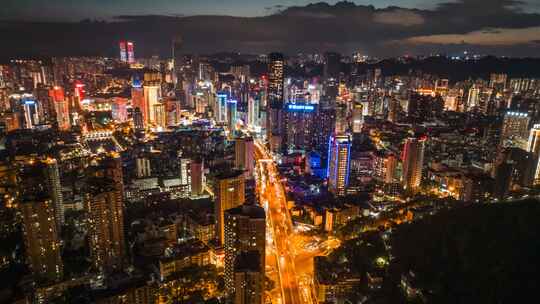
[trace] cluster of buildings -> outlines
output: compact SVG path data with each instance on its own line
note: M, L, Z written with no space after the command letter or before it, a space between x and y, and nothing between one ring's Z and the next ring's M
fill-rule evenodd
M358 54L353 61L336 53L287 57L282 54L197 56L185 54L181 39L174 39L172 59L135 58L135 42L121 41L119 58L54 58L48 61L14 60L0 67L0 190L2 209L15 212L15 218L1 217L2 238L20 237L23 253L14 246L0 257L3 271L21 269L6 298L17 303L45 303L56 297L64 297L74 288L85 287L84 297L100 303L173 303L197 293L208 299L227 299L234 303L261 303L265 302L266 215L256 192L255 143L265 143L280 167L293 216L308 215L311 224L330 234L354 219L387 210L420 194L448 197L467 202L503 201L516 193L530 193L540 180L540 80L493 72L488 79L449 80L415 70L403 75L390 75ZM309 66L321 66L321 73L314 75ZM216 277L223 277L224 287L219 289Z

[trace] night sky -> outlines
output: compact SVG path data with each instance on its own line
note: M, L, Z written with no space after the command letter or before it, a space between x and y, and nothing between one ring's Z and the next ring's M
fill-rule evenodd
M540 0L515 1L511 0L415 0L392 1L388 0L360 0L352 2L329 1L315 4L302 0L132 0L2 0L0 32L9 47L0 51L7 55L23 52L30 54L43 53L52 55L69 50L91 54L111 53L118 39L133 39L138 46L138 53L144 56L154 54L165 56L169 49L171 37L181 35L186 42L186 51L209 53L223 51L259 52L278 51L286 52L335 50L342 52L358 51L375 56L440 53L454 54L465 51L506 56L540 56ZM106 29L103 23L79 24L82 19L103 20L107 22ZM77 22L68 28L58 22ZM44 21L48 24L33 24L29 22ZM155 15L151 19L145 15Z

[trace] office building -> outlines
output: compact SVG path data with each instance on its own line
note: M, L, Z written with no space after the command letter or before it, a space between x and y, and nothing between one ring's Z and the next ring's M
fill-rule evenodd
M235 295L235 265L238 256L245 252L256 251L259 257L258 262L259 269L265 269L265 246L266 240L265 229L266 225L265 220L265 212L262 207L255 205L249 205L245 204L225 211L225 238L224 242L225 258L225 288L228 295ZM260 274L263 279L264 276L264 270Z
M424 158L424 153L425 147L426 137L422 137L420 138L410 138L406 139L403 150L402 157L403 171L402 180L402 184L404 189L409 191L413 191L417 190L421 183Z
M341 196L346 194L346 189L349 182L351 146L351 139L349 135L332 135L329 140L327 176L328 176L328 185L329 191L336 195Z

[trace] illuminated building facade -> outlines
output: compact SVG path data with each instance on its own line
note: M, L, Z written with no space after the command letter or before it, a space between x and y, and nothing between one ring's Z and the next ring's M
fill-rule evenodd
M123 214L123 206L122 197L119 195L114 186L115 182L107 178L103 177L93 179L88 181L88 187L85 197L85 206L88 218L88 232L90 243L91 254L93 265L96 270L108 272L114 269L120 269L123 265L125 253L124 221Z
M49 92L49 95L52 100L54 106L54 110L56 115L56 121L60 130L67 130L70 128L69 105L67 100L66 100L63 88L58 86L54 86Z
M254 251L258 257L253 266L259 269L265 269L266 222L265 219L265 212L263 208L259 206L246 204L227 210L224 215L225 221L224 247L225 253L225 287L227 294L234 295L236 290L235 285L235 272L241 270L241 263L235 265L237 261L241 261L238 258L247 253ZM264 281L264 271L259 271L260 280ZM238 291L242 294L243 288ZM235 266L239 266L239 268L235 270Z
M500 138L500 147L506 147L511 146L524 148L527 143L527 139L529 135L528 129L530 121L530 117L527 113L515 112L507 112L504 117Z
M119 45L120 55L120 61L122 62L126 62L127 64L127 42L125 41L120 41Z
M35 196L23 198L21 205L21 210L23 222L23 232L27 261L30 268L33 273L49 281L58 281L62 279L63 273L63 264L61 258L61 243L59 235L58 226L56 221L54 203L49 199L36 193Z
M237 111L238 101L236 100L228 100L227 103L227 124L230 131L234 130L237 122L238 117L236 116L238 115Z
M224 234L224 214L226 210L239 206L245 203L245 179L242 171L233 171L235 172L225 173L217 176L215 191L216 199L215 207L216 231L218 238L220 244L224 244L225 235Z
M134 42L130 41L128 41L126 42L127 48L127 61L130 65L131 64L135 63L135 57L134 46Z
M282 114L284 99L283 101L284 89L284 67L285 63L283 55L279 53L272 53L268 55L269 63L268 91L267 129L267 136L270 146L273 151L277 151L281 148L282 140Z
M404 145L402 157L403 169L402 184L404 189L407 190L413 191L417 190L420 185L422 177L422 171L424 158L424 154L426 138L422 137L423 138L408 138Z
M329 191L336 195L340 196L345 195L349 180L350 167L351 145L351 139L349 135L332 135L329 140L327 176L328 176L328 185Z
M540 181L540 124L535 124L530 131L530 133L527 147L527 151L531 153L536 167L534 171L534 184L538 184Z
M249 251L240 253L236 258L234 268L234 304L263 304L264 286L264 268L262 268L259 262L261 258L258 251Z

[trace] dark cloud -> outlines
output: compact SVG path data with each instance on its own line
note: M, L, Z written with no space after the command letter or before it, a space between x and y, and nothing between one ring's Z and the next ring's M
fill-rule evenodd
M117 22L103 23L51 24L38 23L0 23L0 33L6 43L0 51L13 56L19 53L40 53L53 54L70 52L78 52L116 55L116 41L129 38L136 42L136 53L146 55L157 53L168 56L171 38L180 35L184 38L186 52L212 53L221 51L266 52L275 50L284 52L337 50L343 52L361 51L372 55L391 56L409 53L453 52L463 47L483 52L512 56L539 56L538 44L531 42L540 39L540 14L524 11L521 2L508 0L461 0L456 2L443 3L432 10L423 10L392 7L377 10L374 6L357 5L351 2L340 2L334 5L319 3L290 7L274 6L269 9L274 13L263 17L195 16L180 17L166 16L121 16ZM526 39L510 39L513 33L526 34Z

